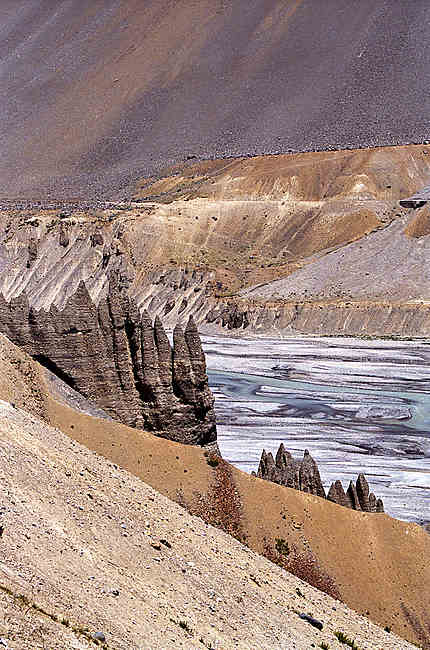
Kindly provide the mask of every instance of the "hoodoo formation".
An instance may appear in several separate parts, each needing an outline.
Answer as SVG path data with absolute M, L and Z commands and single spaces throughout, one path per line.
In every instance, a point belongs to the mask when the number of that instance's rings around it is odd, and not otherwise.
M 96 307 L 92 301 L 83 282 L 61 311 L 52 305 L 48 311 L 31 309 L 26 295 L 22 295 L 8 302 L 0 295 L 0 331 L 72 387 L 116 419 L 130 426 L 146 429 L 157 435 L 187 444 L 197 444 L 217 452 L 214 399 L 208 385 L 204 353 L 194 321 L 190 318 L 184 332 L 179 325 L 174 330 L 172 348 L 159 318 L 155 319 L 154 326 L 145 312 L 142 317 L 133 301 L 120 289 L 112 276 L 107 297 Z
M 317 464 L 306 449 L 302 460 L 294 459 L 281 442 L 275 460 L 271 452 L 267 453 L 263 449 L 257 474 L 253 471 L 254 476 L 288 487 L 321 497 L 345 507 L 370 513 L 380 513 L 385 511 L 382 500 L 370 492 L 368 484 L 364 474 L 360 473 L 355 484 L 351 481 L 345 493 L 341 481 L 337 480 L 331 485 L 327 496 L 323 486 Z
M 240 648 L 410 650 L 396 633 L 430 650 L 429 352 L 416 338 L 430 336 L 430 0 L 0 0 L 0 645 L 13 650 L 101 645 L 104 649 Z M 266 450 L 281 434 L 296 449 L 310 448 L 296 460 L 281 443 L 275 457 Z M 365 475 L 375 481 L 385 504 L 371 491 Z

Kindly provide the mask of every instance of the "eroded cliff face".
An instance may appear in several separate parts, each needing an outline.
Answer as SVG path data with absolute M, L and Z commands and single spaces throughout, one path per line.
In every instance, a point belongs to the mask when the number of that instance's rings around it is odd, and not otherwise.
M 272 454 L 263 450 L 261 457 L 257 474 L 253 473 L 257 477 L 288 487 L 318 496 L 348 508 L 371 513 L 384 512 L 383 501 L 370 492 L 368 483 L 363 473 L 359 475 L 355 484 L 351 481 L 346 493 L 340 480 L 336 480 L 331 486 L 327 495 L 323 486 L 317 464 L 306 449 L 303 458 L 300 462 L 290 454 L 281 442 L 275 460 Z
M 429 336 L 430 332 L 430 287 L 427 275 L 423 273 L 430 251 L 426 207 L 417 212 L 400 207 L 398 202 L 428 182 L 430 145 L 367 150 L 272 156 L 187 163 L 166 170 L 155 178 L 142 180 L 133 201 L 44 201 L 0 201 L 0 290 L 9 301 L 25 292 L 32 307 L 48 309 L 52 303 L 61 310 L 83 280 L 95 305 L 106 298 L 110 275 L 115 274 L 122 288 L 133 298 L 141 313 L 146 309 L 153 320 L 158 315 L 168 328 L 192 315 L 201 330 L 275 334 L 304 334 Z
M 275 335 L 303 334 L 349 336 L 369 336 L 428 337 L 430 333 L 430 302 L 424 300 L 420 301 L 391 302 L 380 300 L 367 301 L 349 300 L 330 300 L 298 301 L 273 300 L 269 301 L 231 298 L 212 302 L 212 308 L 205 314 L 201 330 L 211 331 L 217 329 L 225 329 L 234 334 L 255 333 Z
M 60 310 L 53 304 L 48 311 L 37 311 L 29 305 L 28 298 L 24 294 L 8 302 L 0 295 L 0 329 L 16 344 L 113 417 L 127 425 L 148 430 L 157 435 L 183 443 L 201 445 L 217 452 L 214 400 L 208 385 L 204 355 L 194 321 L 191 317 L 184 332 L 179 325 L 174 329 L 174 344 L 172 348 L 159 318 L 155 319 L 154 325 L 146 312 L 141 316 L 136 305 L 118 285 L 118 279 L 111 277 L 107 296 L 96 306 L 92 301 L 84 283 L 80 283 L 77 290 Z

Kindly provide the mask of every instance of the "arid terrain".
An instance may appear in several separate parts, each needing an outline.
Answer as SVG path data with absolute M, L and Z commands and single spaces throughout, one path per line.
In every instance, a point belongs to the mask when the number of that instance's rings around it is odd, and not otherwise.
M 116 636 L 112 647 L 160 647 L 160 643 L 138 646 L 151 610 L 160 619 L 159 638 L 182 641 L 184 647 L 193 647 L 191 639 L 169 620 L 184 621 L 208 642 L 217 638 L 220 647 L 232 647 L 229 639 L 238 639 L 238 647 L 256 647 L 250 639 L 260 635 L 259 647 L 286 647 L 280 635 L 280 619 L 274 601 L 266 615 L 251 595 L 253 611 L 244 593 L 243 614 L 228 600 L 226 613 L 216 624 L 215 633 L 199 609 L 191 611 L 191 594 L 181 600 L 178 592 L 195 588 L 196 605 L 205 612 L 200 583 L 196 584 L 192 561 L 207 576 L 209 557 L 214 557 L 220 577 L 226 569 L 225 554 L 232 553 L 227 564 L 230 578 L 241 562 L 238 553 L 258 563 L 249 572 L 247 580 L 264 592 L 270 571 L 276 576 L 276 589 L 287 589 L 293 597 L 274 596 L 283 610 L 300 608 L 300 593 L 318 595 L 292 578 L 267 562 L 250 553 L 247 546 L 342 601 L 371 620 L 427 647 L 428 639 L 428 559 L 430 537 L 422 528 L 380 515 L 352 511 L 307 494 L 253 478 L 220 460 L 212 463 L 200 448 L 170 442 L 107 419 L 99 419 L 81 412 L 90 410 L 84 400 L 78 403 L 80 411 L 70 407 L 64 393 L 47 382 L 45 371 L 3 337 L 1 343 L 2 377 L 0 383 L 2 409 L 3 481 L 2 524 L 6 528 L 1 544 L 7 550 L 5 586 L 30 597 L 46 609 L 90 629 L 101 626 Z M 160 573 L 160 591 L 167 598 L 168 584 L 189 575 L 193 587 L 178 584 L 164 610 L 150 604 L 156 596 L 152 584 L 150 597 L 145 577 L 169 552 L 150 547 L 166 537 L 185 565 L 176 568 L 178 578 Z M 386 632 L 370 632 L 348 612 L 349 628 L 345 618 L 333 620 L 331 629 L 343 627 L 360 648 L 407 648 Z M 118 599 L 112 600 L 108 614 L 106 600 L 113 589 L 126 590 L 124 582 L 132 578 L 126 606 L 120 607 L 125 623 L 118 624 Z M 307 648 L 315 638 L 313 628 L 301 621 L 290 647 Z M 130 619 L 138 620 L 136 581 L 143 586 L 141 596 L 148 611 L 134 629 Z M 251 638 L 246 636 L 239 622 L 254 621 L 253 610 L 264 623 L 260 634 L 256 626 Z M 213 524 L 245 543 L 245 547 L 221 532 L 222 544 L 208 541 L 213 529 L 206 524 Z M 327 621 L 344 611 L 344 606 L 325 599 Z M 94 585 L 94 596 L 86 586 L 80 603 L 74 592 L 82 582 Z M 48 538 L 51 551 L 41 567 L 39 544 L 46 546 Z M 305 613 L 323 617 L 322 608 L 305 604 Z M 220 598 L 234 598 L 238 588 L 225 586 Z M 68 591 L 58 589 L 64 570 L 68 572 Z M 177 502 L 198 518 L 193 518 L 163 497 Z M 283 540 L 290 551 L 281 554 L 276 540 Z M 138 560 L 143 576 L 129 569 Z M 287 622 L 287 630 L 295 635 L 296 623 Z M 164 496 L 159 496 L 137 480 L 141 479 Z M 273 637 L 267 622 L 269 615 L 274 625 Z M 93 456 L 82 444 L 108 460 Z M 337 648 L 335 638 L 328 640 L 330 648 Z M 87 613 L 90 601 L 94 617 L 90 619 Z M 171 615 L 174 602 L 181 612 Z M 132 643 L 122 645 L 121 634 Z M 237 623 L 233 623 L 233 611 L 238 611 Z M 153 514 L 159 501 L 160 515 Z M 174 533 L 178 517 L 179 535 Z M 238 625 L 235 632 L 226 625 Z M 142 536 L 147 527 L 151 535 Z
M 426 185 L 430 176 L 430 146 L 418 145 L 361 150 L 311 153 L 199 162 L 192 161 L 163 170 L 157 177 L 138 181 L 132 202 L 62 202 L 2 201 L 1 206 L 0 286 L 7 300 L 26 293 L 32 306 L 47 309 L 52 303 L 61 309 L 83 279 L 96 304 L 106 295 L 109 274 L 115 274 L 124 288 L 135 298 L 140 309 L 161 317 L 165 325 L 172 327 L 192 314 L 202 330 L 275 334 L 302 333 L 365 335 L 427 336 L 430 330 L 429 308 L 430 282 L 425 270 L 429 244 L 427 206 L 417 210 L 401 208 L 399 201 Z
M 53 196 L 76 197 L 125 195 L 132 180 L 192 156 L 211 158 L 333 148 L 339 149 L 423 142 L 428 138 L 425 88 L 429 78 L 429 55 L 426 43 L 430 8 L 425 0 L 404 3 L 367 0 L 331 0 L 322 8 L 319 0 L 238 0 L 233 3 L 222 0 L 183 1 L 95 0 L 85 7 L 80 0 L 2 0 L 0 11 L 1 46 L 0 97 L 2 156 L 0 163 L 0 195 L 11 198 Z
M 430 516 L 427 512 L 426 341 L 418 348 L 359 344 L 362 338 L 427 339 L 430 335 L 430 194 L 416 201 L 409 198 L 430 188 L 430 139 L 426 88 L 430 80 L 429 5 L 425 0 L 402 2 L 362 0 L 199 0 L 1 0 L 0 5 L 0 542 L 0 646 L 10 650 L 202 648 L 364 650 L 430 649 Z M 228 463 L 247 444 L 246 464 L 261 457 L 258 477 Z M 307 449 L 321 451 L 332 487 Z M 234 453 L 224 457 L 217 425 Z M 209 373 L 199 331 L 214 363 Z M 347 337 L 351 345 L 331 345 L 329 337 Z M 240 350 L 224 345 L 225 335 L 234 337 Z M 402 489 L 389 494 L 394 478 Z M 282 352 L 278 341 L 291 337 Z M 354 450 L 353 476 L 348 447 Z

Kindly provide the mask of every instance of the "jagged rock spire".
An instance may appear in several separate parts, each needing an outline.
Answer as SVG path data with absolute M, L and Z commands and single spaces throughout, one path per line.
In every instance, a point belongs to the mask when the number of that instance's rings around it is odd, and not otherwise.
M 356 487 L 352 481 L 350 481 L 350 483 L 346 493 L 348 507 L 349 507 L 355 510 L 361 510 L 361 507 L 357 493 Z
M 129 297 L 117 278 L 111 275 L 107 296 L 98 306 L 93 303 L 84 282 L 80 282 L 60 312 L 54 305 L 47 311 L 30 309 L 26 296 L 22 295 L 8 302 L 0 295 L 0 330 L 32 356 L 46 365 L 71 386 L 113 417 L 130 426 L 143 427 L 158 435 L 180 442 L 205 446 L 218 453 L 213 395 L 208 386 L 204 356 L 196 326 L 192 318 L 188 324 L 185 334 L 180 327 L 175 328 L 173 351 L 159 318 L 153 324 L 147 312 L 140 314 L 136 304 Z
M 194 382 L 196 386 L 204 384 L 207 380 L 206 369 L 206 364 L 205 357 L 196 325 L 191 314 L 185 330 L 184 336 L 189 352 L 189 356 L 194 377 Z
M 365 477 L 361 472 L 358 476 L 356 483 L 356 490 L 359 502 L 362 510 L 366 512 L 371 512 L 371 508 L 369 498 L 369 486 Z
M 182 328 L 179 324 L 174 328 L 173 335 L 174 348 L 173 351 L 173 381 L 175 393 L 187 400 L 191 402 L 194 398 L 194 378 L 189 349 L 185 339 L 184 333 Z
M 384 513 L 384 507 L 383 502 L 381 498 L 378 498 L 376 501 L 376 512 L 379 513 Z
M 274 459 L 272 453 L 268 452 L 268 455 L 264 449 L 263 450 L 257 474 L 258 477 L 262 478 L 266 478 L 272 482 L 277 482 L 277 471 Z
M 172 384 L 173 358 L 171 345 L 162 325 L 160 318 L 156 316 L 154 324 L 154 332 L 155 344 L 158 356 L 158 367 L 160 380 L 166 387 L 170 387 Z
M 155 401 L 156 397 L 156 388 L 160 382 L 158 356 L 154 338 L 154 333 L 151 319 L 145 310 L 141 317 L 141 347 L 142 369 L 143 383 L 145 394 L 150 400 Z
M 348 503 L 344 489 L 340 480 L 336 480 L 331 486 L 327 495 L 327 499 L 342 506 L 347 507 Z
M 305 450 L 304 455 L 299 472 L 299 490 L 310 493 L 325 498 L 325 491 L 323 486 L 321 480 L 317 464 L 307 450 Z
M 306 449 L 302 461 L 294 459 L 281 442 L 274 461 L 271 451 L 268 453 L 263 449 L 256 477 L 268 480 L 287 487 L 291 487 L 329 500 L 339 505 L 356 510 L 362 510 L 366 512 L 384 512 L 383 504 L 381 499 L 377 500 L 374 494 L 369 492 L 369 487 L 364 474 L 360 474 L 355 484 L 351 481 L 346 494 L 342 485 L 341 481 L 337 480 L 332 484 L 326 497 L 317 464 Z
M 286 451 L 284 446 L 281 442 L 276 457 L 276 467 L 278 468 L 281 484 L 291 488 L 300 489 L 299 484 L 299 466 L 288 451 Z

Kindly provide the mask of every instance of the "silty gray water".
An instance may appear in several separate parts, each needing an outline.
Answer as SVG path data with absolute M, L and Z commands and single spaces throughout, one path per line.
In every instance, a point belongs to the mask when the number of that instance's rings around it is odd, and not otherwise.
M 363 470 L 375 492 L 383 498 L 388 513 L 402 519 L 420 522 L 430 520 L 430 346 L 425 342 L 369 341 L 347 338 L 229 339 L 222 337 L 204 337 L 204 345 L 207 358 L 210 384 L 215 394 L 220 449 L 225 457 L 238 467 L 249 472 L 257 467 L 262 448 L 275 452 L 281 441 L 295 455 L 300 456 L 307 447 L 317 461 L 326 487 L 339 477 L 346 488 L 350 479 Z

